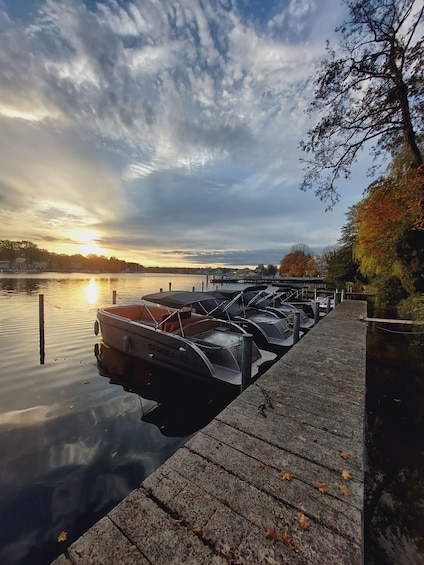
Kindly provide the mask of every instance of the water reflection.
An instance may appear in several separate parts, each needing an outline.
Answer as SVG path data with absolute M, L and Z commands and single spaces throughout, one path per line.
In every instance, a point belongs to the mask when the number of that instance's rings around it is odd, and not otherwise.
M 143 421 L 151 423 L 157 426 L 162 434 L 169 437 L 187 437 L 206 425 L 236 397 L 237 391 L 222 384 L 213 382 L 207 385 L 188 378 L 183 378 L 179 375 L 164 371 L 113 349 L 101 342 L 99 347 L 95 347 L 95 354 L 97 358 L 99 374 L 108 377 L 111 383 L 122 387 L 127 391 L 137 394 L 140 398 L 141 413 L 140 417 Z
M 423 356 L 424 334 L 411 332 L 411 328 L 398 326 L 396 331 L 384 324 L 372 324 L 368 330 L 367 347 L 367 467 L 366 478 L 365 535 L 366 565 L 396 565 L 424 564 L 424 379 L 424 360 Z
M 98 300 L 99 292 L 98 284 L 94 278 L 91 278 L 86 288 L 86 292 L 87 300 L 88 304 L 96 304 Z

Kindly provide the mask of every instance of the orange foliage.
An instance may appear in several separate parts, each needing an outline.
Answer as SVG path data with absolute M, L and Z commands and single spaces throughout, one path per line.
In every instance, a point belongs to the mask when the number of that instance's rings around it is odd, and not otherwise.
M 318 272 L 318 266 L 314 257 L 300 250 L 296 250 L 289 253 L 282 259 L 279 270 L 281 274 L 285 274 L 289 276 L 298 277 L 314 275 Z

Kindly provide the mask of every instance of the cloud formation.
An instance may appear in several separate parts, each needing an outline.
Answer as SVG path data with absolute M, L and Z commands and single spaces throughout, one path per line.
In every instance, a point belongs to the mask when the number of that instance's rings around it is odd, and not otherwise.
M 27 239 L 54 252 L 78 253 L 78 246 L 93 238 L 105 253 L 147 264 L 206 264 L 251 265 L 277 263 L 293 244 L 302 242 L 317 250 L 337 241 L 347 207 L 357 201 L 364 186 L 349 191 L 335 212 L 324 214 L 324 206 L 312 195 L 298 191 L 302 176 L 297 145 L 311 125 L 304 113 L 311 98 L 313 76 L 327 39 L 345 15 L 331 0 L 282 0 L 270 2 L 246 2 L 242 0 L 135 0 L 131 1 L 35 0 L 29 3 L 4 0 L 0 7 L 1 48 L 0 53 L 0 239 Z

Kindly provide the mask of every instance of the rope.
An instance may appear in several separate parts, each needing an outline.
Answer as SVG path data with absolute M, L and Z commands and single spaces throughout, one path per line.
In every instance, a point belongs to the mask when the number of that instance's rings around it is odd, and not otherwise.
M 390 330 L 390 329 L 377 326 L 376 325 L 376 329 L 378 329 L 382 331 L 386 331 L 386 332 L 395 334 L 412 335 L 424 335 L 424 331 L 420 332 L 406 331 L 402 331 Z

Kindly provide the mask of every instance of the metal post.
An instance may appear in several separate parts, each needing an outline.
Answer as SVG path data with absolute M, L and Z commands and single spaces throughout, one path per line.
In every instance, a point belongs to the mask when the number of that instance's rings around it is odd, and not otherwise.
M 40 293 L 39 298 L 39 329 L 40 351 L 40 364 L 44 364 L 45 358 L 45 347 L 44 324 L 44 295 Z
M 204 281 L 202 281 L 202 293 L 204 290 Z
M 315 303 L 314 316 L 314 324 L 315 326 L 318 322 L 320 318 L 320 305 L 319 301 L 316 301 Z
M 340 304 L 341 300 L 341 293 L 337 291 L 336 290 L 335 297 L 335 307 Z
M 327 296 L 326 301 L 326 314 L 328 314 L 330 312 L 331 308 L 331 297 L 329 296 Z
M 249 333 L 245 333 L 243 336 L 243 341 L 242 364 L 242 370 L 241 393 L 249 386 L 251 379 L 252 352 L 253 340 L 253 335 Z
M 115 289 L 113 292 L 113 303 L 114 305 L 118 302 L 116 300 L 117 296 L 117 293 Z
M 294 312 L 293 329 L 293 345 L 297 343 L 299 341 L 300 337 L 300 312 L 298 311 Z
M 171 291 L 172 284 L 173 283 L 169 282 L 169 291 Z

